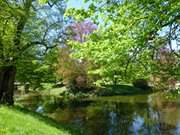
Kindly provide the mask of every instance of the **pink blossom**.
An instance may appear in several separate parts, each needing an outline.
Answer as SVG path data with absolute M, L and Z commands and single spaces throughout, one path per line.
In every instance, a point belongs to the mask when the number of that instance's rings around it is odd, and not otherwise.
M 84 42 L 85 40 L 85 36 L 91 34 L 93 31 L 97 30 L 98 26 L 92 22 L 88 20 L 84 20 L 86 21 L 75 23 L 73 23 L 70 27 L 72 31 L 74 34 L 72 37 L 73 39 L 77 41 Z

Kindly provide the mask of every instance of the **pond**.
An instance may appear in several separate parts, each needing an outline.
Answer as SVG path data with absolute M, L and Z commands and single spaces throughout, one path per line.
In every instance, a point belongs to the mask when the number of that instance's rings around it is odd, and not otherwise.
M 56 121 L 62 123 L 74 124 L 80 129 L 83 135 L 180 135 L 180 102 L 171 101 L 167 101 L 157 96 L 147 95 L 137 95 L 135 96 L 125 96 L 105 97 L 101 97 L 94 99 L 82 101 L 73 101 L 65 103 L 57 102 L 53 98 L 49 97 L 45 98 L 45 97 L 36 96 L 32 97 L 27 100 L 19 101 L 23 106 L 48 116 L 52 118 Z

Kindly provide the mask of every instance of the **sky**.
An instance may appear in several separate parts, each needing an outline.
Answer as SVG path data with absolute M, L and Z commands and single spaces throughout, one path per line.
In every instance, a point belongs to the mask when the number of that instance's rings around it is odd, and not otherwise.
M 88 3 L 84 3 L 83 0 L 69 0 L 67 4 L 67 8 L 88 8 L 89 3 L 88 5 Z

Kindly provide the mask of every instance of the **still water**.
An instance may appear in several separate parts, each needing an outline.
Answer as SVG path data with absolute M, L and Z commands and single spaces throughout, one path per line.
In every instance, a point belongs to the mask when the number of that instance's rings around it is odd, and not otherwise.
M 140 95 L 138 96 L 124 96 L 110 97 L 98 98 L 90 100 L 82 101 L 74 101 L 66 103 L 61 103 L 56 101 L 50 97 L 46 98 L 42 98 L 38 96 L 31 98 L 28 100 L 24 100 L 20 102 L 24 107 L 27 107 L 32 110 L 43 114 L 48 116 L 52 118 L 58 122 L 64 123 L 73 124 L 80 128 L 83 135 L 180 135 L 180 102 L 171 101 L 167 101 L 157 96 L 147 95 Z

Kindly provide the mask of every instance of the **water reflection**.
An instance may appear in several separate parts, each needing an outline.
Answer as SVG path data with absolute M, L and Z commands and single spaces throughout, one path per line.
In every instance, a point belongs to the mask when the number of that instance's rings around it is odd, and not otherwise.
M 118 132 L 116 131 L 117 127 L 116 129 L 117 123 L 117 116 L 116 112 L 111 111 L 109 114 L 110 127 L 108 129 L 108 135 L 114 135 L 112 134 Z
M 179 121 L 176 125 L 176 128 L 174 133 L 175 135 L 179 135 L 180 133 L 180 123 Z
M 146 132 L 143 130 L 145 130 L 143 126 L 144 124 L 144 118 L 140 117 L 141 116 L 137 116 L 135 117 L 134 118 L 132 123 L 132 127 L 130 127 L 130 131 L 135 135 L 138 135 L 140 131 L 143 132 L 141 131 Z
M 36 110 L 34 110 L 38 113 L 43 113 L 44 111 L 43 106 L 38 106 Z
M 82 102 L 71 102 L 65 105 L 61 103 L 56 103 L 52 108 L 52 101 L 49 106 L 46 99 L 46 106 L 42 100 L 40 100 L 40 103 L 34 103 L 30 108 L 37 111 L 38 106 L 41 102 L 41 108 L 43 105 L 43 113 L 47 115 L 57 121 L 57 122 L 74 124 L 80 128 L 83 135 L 180 135 L 180 108 L 179 103 L 173 102 L 167 102 L 163 101 L 159 98 L 155 98 L 150 96 L 143 102 L 134 102 L 130 97 L 127 102 L 123 102 L 115 100 L 116 101 L 110 100 L 104 100 L 89 102 L 90 101 Z M 27 105 L 23 101 L 22 104 Z M 33 107 L 34 104 L 37 107 Z

